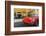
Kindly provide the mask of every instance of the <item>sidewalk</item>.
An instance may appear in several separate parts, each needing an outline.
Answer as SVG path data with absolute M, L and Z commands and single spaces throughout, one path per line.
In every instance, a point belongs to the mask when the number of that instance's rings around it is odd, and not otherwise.
M 15 19 L 14 22 L 22 22 L 23 19 Z

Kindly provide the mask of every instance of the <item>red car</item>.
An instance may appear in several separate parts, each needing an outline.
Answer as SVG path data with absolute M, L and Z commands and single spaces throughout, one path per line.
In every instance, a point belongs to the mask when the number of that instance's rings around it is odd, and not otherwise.
M 39 22 L 39 18 L 37 17 L 25 17 L 24 19 L 23 17 L 23 22 L 27 24 L 38 24 Z
M 26 18 L 23 18 L 23 22 L 28 24 L 31 23 L 32 23 L 32 18 L 28 17 L 24 17 Z

